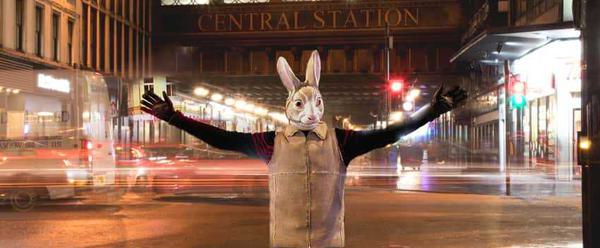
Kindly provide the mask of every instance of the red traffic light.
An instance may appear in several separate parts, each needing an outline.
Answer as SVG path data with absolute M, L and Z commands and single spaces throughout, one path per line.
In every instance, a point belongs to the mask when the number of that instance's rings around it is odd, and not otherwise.
M 524 94 L 525 92 L 525 85 L 524 83 L 520 81 L 515 81 L 512 86 L 513 94 Z
M 390 88 L 392 92 L 401 92 L 404 86 L 404 81 L 400 79 L 395 79 L 390 81 Z

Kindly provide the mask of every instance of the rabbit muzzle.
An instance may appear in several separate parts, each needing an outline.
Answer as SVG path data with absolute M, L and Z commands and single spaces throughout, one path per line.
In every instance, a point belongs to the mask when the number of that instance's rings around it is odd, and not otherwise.
M 286 104 L 286 115 L 290 121 L 290 124 L 301 130 L 311 130 L 317 127 L 320 122 L 323 115 L 324 109 L 323 103 L 320 92 L 317 88 L 310 86 L 305 86 L 298 89 L 297 91 L 292 93 Z

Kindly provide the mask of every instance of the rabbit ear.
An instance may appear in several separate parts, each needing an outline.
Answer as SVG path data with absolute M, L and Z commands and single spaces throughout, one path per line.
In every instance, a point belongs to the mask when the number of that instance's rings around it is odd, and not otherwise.
M 311 54 L 311 56 L 308 62 L 306 72 L 306 83 L 317 87 L 319 86 L 320 75 L 321 69 L 321 62 L 319 54 L 317 50 L 314 50 Z
M 290 67 L 285 58 L 281 57 L 279 57 L 277 63 L 277 70 L 281 80 L 283 84 L 289 92 L 293 92 L 295 89 L 300 83 L 299 79 L 297 78 Z

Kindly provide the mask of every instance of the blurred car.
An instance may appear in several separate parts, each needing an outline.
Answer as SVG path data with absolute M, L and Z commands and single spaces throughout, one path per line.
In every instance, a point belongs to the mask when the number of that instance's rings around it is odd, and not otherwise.
M 7 140 L 1 141 L 4 149 L 0 149 L 0 200 L 7 202 L 16 210 L 23 211 L 32 209 L 39 200 L 49 200 L 71 198 L 94 187 L 113 187 L 112 183 L 115 179 L 111 169 L 106 166 L 111 164 L 113 157 L 108 143 L 95 140 L 96 144 L 90 140 L 83 139 L 78 141 L 61 137 L 44 137 L 39 139 L 19 140 Z M 17 147 L 9 149 L 7 147 Z
M 253 159 L 224 159 L 220 160 L 187 160 L 171 163 L 167 163 L 161 168 L 152 172 L 152 188 L 154 193 L 161 195 L 184 195 L 197 194 L 227 197 L 235 197 L 245 195 L 250 195 L 263 194 L 267 192 L 268 184 L 268 174 L 267 167 L 261 160 Z
M 268 185 L 267 168 L 262 161 L 255 159 L 249 159 L 237 153 L 219 150 L 209 147 L 204 148 L 195 146 L 180 144 L 168 144 L 161 143 L 157 144 L 117 147 L 117 166 L 120 173 L 126 178 L 126 183 L 132 191 L 141 192 L 150 191 L 159 195 L 208 194 L 253 194 L 259 191 L 263 193 Z

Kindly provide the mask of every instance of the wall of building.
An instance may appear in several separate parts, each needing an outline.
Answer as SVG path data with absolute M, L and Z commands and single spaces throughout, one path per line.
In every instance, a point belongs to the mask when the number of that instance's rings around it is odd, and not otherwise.
M 0 98 L 6 100 L 7 104 L 0 103 L 0 112 L 6 125 L 6 116 L 13 117 L 10 123 L 20 123 L 20 127 L 8 128 L 5 124 L 0 130 L 0 136 L 5 137 L 14 129 L 21 136 L 23 132 L 23 125 L 27 120 L 16 120 L 27 115 L 28 107 L 23 105 L 13 105 L 19 103 L 15 99 L 26 98 L 35 103 L 41 96 L 57 99 L 82 96 L 82 92 L 75 92 L 81 82 L 77 75 L 93 75 L 107 79 L 111 104 L 114 121 L 121 135 L 122 120 L 115 106 L 121 104 L 125 105 L 127 93 L 119 90 L 123 86 L 152 74 L 151 58 L 152 54 L 151 25 L 152 1 L 137 0 L 2 0 L 0 3 L 0 75 L 3 79 L 0 83 Z M 40 74 L 50 75 L 56 80 L 67 80 L 71 92 L 59 92 L 40 88 L 38 84 Z M 17 24 L 22 21 L 22 41 L 17 44 Z M 54 25 L 53 16 L 58 16 L 57 25 Z M 37 39 L 38 26 L 42 38 Z M 17 6 L 23 6 L 21 13 L 17 11 Z M 71 113 L 68 106 L 62 109 Z M 55 42 L 53 30 L 57 30 Z M 37 18 L 39 9 L 41 18 Z
M 29 60 L 33 63 L 44 64 L 61 68 L 78 68 L 87 69 L 126 79 L 140 78 L 151 73 L 150 59 L 151 55 L 150 19 L 151 9 L 151 1 L 127 1 L 105 0 L 101 1 L 73 0 L 3 0 L 0 7 L 0 44 L 2 48 L 1 52 Z M 23 2 L 23 38 L 21 47 L 16 43 L 17 29 L 16 25 L 18 17 L 16 7 L 19 2 Z M 42 8 L 41 29 L 41 53 L 36 52 L 37 43 L 36 36 L 36 8 Z M 53 15 L 58 15 L 58 58 L 54 59 L 53 36 Z M 72 31 L 69 33 L 69 23 L 72 23 Z

